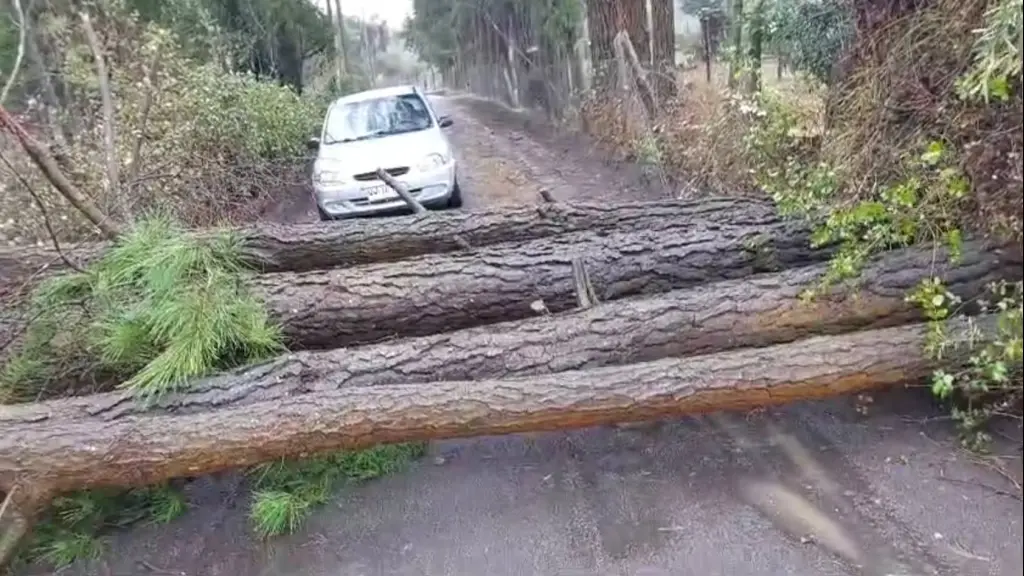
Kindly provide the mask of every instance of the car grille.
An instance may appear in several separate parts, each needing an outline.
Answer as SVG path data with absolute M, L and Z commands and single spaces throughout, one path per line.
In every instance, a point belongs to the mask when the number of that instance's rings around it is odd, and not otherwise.
M 367 172 L 365 173 L 356 174 L 352 177 L 357 181 L 369 181 L 378 180 L 377 172 Z M 384 171 L 390 175 L 396 177 L 401 176 L 409 172 L 409 167 L 397 167 L 395 168 L 389 168 Z

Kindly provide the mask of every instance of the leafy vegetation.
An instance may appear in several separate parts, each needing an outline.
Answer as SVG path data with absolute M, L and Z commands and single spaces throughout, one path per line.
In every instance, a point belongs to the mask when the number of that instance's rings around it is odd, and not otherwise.
M 756 184 L 773 196 L 783 211 L 815 222 L 814 244 L 839 247 L 819 288 L 858 275 L 867 258 L 883 250 L 922 243 L 942 244 L 956 259 L 964 234 L 987 234 L 1020 250 L 1021 230 L 1014 206 L 1019 206 L 1022 194 L 1020 169 L 1007 171 L 1003 163 L 991 164 L 991 156 L 1019 158 L 1021 131 L 1020 17 L 1007 15 L 1019 1 L 999 0 L 981 12 L 983 25 L 976 34 L 970 23 L 950 19 L 950 11 L 964 8 L 941 2 L 900 18 L 881 32 L 887 51 L 898 50 L 876 61 L 862 54 L 861 67 L 833 88 L 845 92 L 833 105 L 830 130 L 808 129 L 817 119 L 808 119 L 780 94 L 764 93 L 744 98 L 747 130 L 743 145 L 753 165 Z M 933 378 L 933 392 L 941 399 L 954 401 L 953 416 L 962 426 L 965 442 L 976 449 L 985 443 L 984 425 L 991 415 L 1006 415 L 1020 408 L 1024 393 L 1021 377 L 1021 282 L 993 285 L 991 300 L 963 304 L 944 288 L 940 278 L 928 279 L 909 293 L 907 299 L 918 304 L 932 325 L 927 352 L 940 359 L 951 345 L 943 321 L 969 310 L 986 312 L 998 318 L 994 332 L 984 332 L 979 324 L 968 352 L 969 366 L 956 373 L 937 372 Z M 941 70 L 927 70 L 933 78 L 943 75 L 940 110 L 925 108 L 929 103 L 907 102 L 910 117 L 881 117 L 873 110 L 881 104 L 875 98 L 883 84 L 899 98 L 908 71 L 941 65 Z M 973 38 L 960 53 L 949 53 L 949 37 L 967 39 Z M 993 179 L 1000 182 L 999 195 L 992 195 L 986 185 Z M 1000 214 L 1005 218 L 977 219 L 977 211 Z M 979 147 L 988 148 L 981 159 L 976 152 Z M 996 140 L 995 131 L 1010 138 Z M 937 62 L 933 53 L 946 51 Z M 977 162 L 987 156 L 988 165 Z
M 809 2 L 801 0 L 775 0 L 765 10 L 767 14 L 766 30 L 769 44 L 773 46 L 775 54 L 795 70 L 806 72 L 820 82 L 827 83 L 832 82 L 834 70 L 846 48 L 852 40 L 853 30 L 852 16 L 848 4 L 839 0 L 826 0 L 819 2 Z
M 75 382 L 74 373 L 103 374 L 147 400 L 171 392 L 196 377 L 274 356 L 284 349 L 279 330 L 271 324 L 261 303 L 246 293 L 243 282 L 246 270 L 237 258 L 236 241 L 228 233 L 207 241 L 185 233 L 168 219 L 156 216 L 140 223 L 87 271 L 61 276 L 42 285 L 33 303 L 34 322 L 30 325 L 23 350 L 5 368 L 0 384 L 0 401 L 27 401 L 44 395 L 56 382 Z M 71 394 L 95 391 L 87 388 L 62 391 Z M 103 389 L 103 380 L 93 379 L 91 383 Z
M 406 22 L 403 34 L 409 47 L 416 50 L 422 59 L 444 73 L 455 72 L 458 65 L 470 63 L 481 57 L 490 62 L 500 62 L 508 57 L 502 48 L 507 41 L 502 35 L 537 34 L 538 50 L 549 52 L 558 47 L 570 51 L 581 16 L 580 2 L 576 0 L 532 0 L 528 2 L 512 2 L 508 0 L 478 0 L 464 1 L 442 0 L 414 0 L 414 13 Z M 494 36 L 490 22 L 510 23 L 510 30 Z M 529 48 L 528 42 L 521 42 L 521 51 Z
M 103 542 L 94 535 L 112 529 L 142 522 L 165 523 L 174 520 L 186 511 L 187 505 L 181 493 L 167 484 L 124 492 L 101 490 L 74 493 L 60 498 L 54 502 L 45 521 L 41 523 L 21 559 L 28 562 L 44 562 L 60 567 L 70 564 L 77 560 L 97 558 L 103 551 Z
M 266 537 L 293 532 L 309 514 L 315 506 L 325 504 L 338 484 L 365 481 L 397 472 L 411 460 L 422 455 L 425 449 L 425 444 L 408 444 L 386 445 L 359 452 L 344 452 L 317 459 L 297 461 L 268 463 L 255 468 L 251 473 L 254 479 L 254 491 L 251 517 L 256 531 Z
M 87 270 L 57 278 L 40 286 L 32 303 L 34 316 L 22 351 L 5 366 L 0 381 L 0 403 L 32 400 L 53 395 L 99 392 L 118 384 L 146 401 L 183 388 L 196 378 L 271 357 L 284 350 L 279 329 L 269 321 L 265 309 L 244 288 L 248 271 L 238 260 L 237 239 L 227 232 L 203 239 L 189 234 L 166 217 L 154 216 L 140 222 Z M 293 531 L 318 506 L 326 503 L 337 486 L 390 474 L 423 452 L 423 444 L 400 444 L 303 460 L 266 464 L 249 471 L 255 484 L 251 513 L 254 528 L 260 535 L 271 536 Z M 165 486 L 124 492 L 90 490 L 59 500 L 26 552 L 26 560 L 42 560 L 60 565 L 97 555 L 102 547 L 99 535 L 110 529 L 145 520 L 167 522 L 185 512 L 184 498 L 177 488 Z
M 957 257 L 964 237 L 984 236 L 1020 251 L 1022 200 L 1021 10 L 1019 0 L 934 1 L 883 8 L 865 0 L 851 3 L 822 0 L 767 0 L 763 2 L 682 2 L 693 13 L 705 10 L 729 12 L 733 45 L 723 52 L 708 83 L 702 66 L 684 72 L 685 88 L 678 100 L 666 102 L 663 116 L 645 138 L 627 138 L 622 111 L 593 115 L 587 124 L 601 140 L 638 159 L 657 159 L 685 193 L 769 194 L 783 213 L 812 222 L 814 244 L 837 249 L 825 277 L 803 296 L 811 299 L 833 283 L 857 277 L 867 259 L 885 250 L 915 244 L 932 244 Z M 967 443 L 976 448 L 985 441 L 984 424 L 990 415 L 1019 414 L 1022 398 L 1020 339 L 1020 283 L 996 286 L 987 302 L 957 303 L 937 279 L 931 279 L 907 294 L 934 323 L 927 353 L 940 357 L 951 345 L 941 322 L 951 316 L 987 312 L 998 317 L 998 329 L 978 334 L 968 350 L 969 368 L 958 373 L 936 373 L 933 389 L 938 398 L 950 401 Z M 775 61 L 776 75 L 761 72 L 769 57 Z M 755 44 L 762 33 L 763 53 Z

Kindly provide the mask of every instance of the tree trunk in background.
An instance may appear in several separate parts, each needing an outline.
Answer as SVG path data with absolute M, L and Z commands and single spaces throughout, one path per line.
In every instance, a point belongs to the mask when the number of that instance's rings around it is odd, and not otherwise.
M 949 290 L 967 302 L 984 294 L 989 282 L 1021 277 L 1021 258 L 1012 251 L 986 250 L 972 244 L 956 266 L 929 250 L 907 250 L 885 255 L 868 266 L 859 282 L 836 287 L 826 296 L 804 303 L 799 294 L 819 280 L 827 267 L 823 264 L 740 280 L 725 281 L 650 297 L 607 302 L 581 312 L 509 322 L 424 337 L 390 341 L 380 344 L 318 352 L 299 352 L 259 366 L 197 383 L 189 392 L 166 397 L 155 405 L 161 409 L 183 414 L 209 404 L 230 385 L 232 394 L 217 405 L 234 407 L 286 398 L 294 392 L 291 381 L 295 366 L 316 365 L 332 371 L 327 386 L 331 389 L 437 381 L 474 380 L 517 377 L 722 352 L 737 348 L 770 346 L 817 335 L 830 335 L 895 326 L 924 320 L 917 306 L 905 300 L 906 289 L 935 274 L 944 279 Z M 84 418 L 93 402 L 87 398 L 65 404 L 61 418 Z M 131 402 L 122 402 L 106 411 L 119 416 L 144 413 L 145 407 Z
M 334 0 L 335 4 L 337 20 L 337 33 L 339 45 L 339 56 L 342 62 L 343 72 L 346 74 L 351 74 L 350 64 L 348 57 L 348 41 L 346 29 L 346 23 L 342 7 L 341 0 Z M 326 0 L 329 2 L 332 0 Z
M 145 486 L 172 478 L 206 474 L 291 457 L 307 457 L 331 451 L 358 449 L 384 443 L 567 429 L 721 410 L 741 410 L 900 385 L 925 378 L 934 367 L 923 351 L 928 328 L 921 324 L 702 356 L 514 379 L 337 388 L 333 383 L 338 366 L 297 359 L 287 375 L 273 374 L 263 384 L 290 388 L 288 397 L 241 406 L 218 406 L 231 397 L 235 385 L 259 386 L 248 373 L 235 383 L 224 379 L 222 392 L 185 413 L 154 409 L 143 414 L 117 413 L 126 400 L 117 393 L 9 407 L 3 412 L 4 434 L 0 436 L 0 491 L 8 493 L 17 485 L 24 503 L 76 490 L 104 486 Z M 89 403 L 86 417 L 66 417 L 68 404 Z M 965 340 L 965 323 L 954 321 L 949 329 L 952 340 Z
M 674 11 L 673 0 L 651 0 L 653 12 L 653 38 L 650 43 L 653 47 L 654 52 L 652 69 L 654 89 L 661 102 L 675 94 L 675 48 Z
M 644 13 L 643 0 L 587 0 L 587 18 L 589 27 L 591 55 L 596 74 L 595 82 L 603 87 L 612 87 L 623 80 L 612 78 L 615 74 L 615 57 L 614 40 L 619 31 L 625 30 L 633 42 L 646 44 L 647 35 L 644 29 Z
M 593 84 L 593 65 L 591 48 L 590 43 L 590 31 L 588 9 L 588 0 L 579 0 L 580 6 L 580 17 L 577 30 L 577 39 L 574 49 L 579 75 L 579 87 L 582 92 L 588 92 L 591 88 Z
M 735 88 L 736 78 L 738 72 L 737 63 L 743 60 L 742 42 L 744 17 L 744 4 L 743 0 L 732 0 L 730 7 L 730 44 L 732 48 L 732 57 L 729 64 L 728 75 L 728 87 L 731 89 Z
M 627 32 L 637 52 L 640 61 L 646 65 L 654 61 L 656 70 L 665 66 L 674 67 L 674 12 L 672 0 L 649 0 L 652 8 L 653 40 L 648 33 L 647 27 L 646 0 L 587 0 L 587 15 L 592 59 L 601 81 L 606 85 L 614 80 L 607 77 L 614 72 L 615 53 L 613 45 L 615 36 L 622 30 Z
M 762 57 L 764 33 L 764 0 L 755 0 L 751 13 L 750 25 L 750 39 L 747 57 L 749 67 L 746 90 L 752 94 L 760 91 L 762 82 Z
M 334 46 L 334 58 L 333 58 L 335 73 L 335 83 L 339 92 L 342 86 L 343 76 L 341 54 L 341 45 L 339 31 L 334 18 L 333 0 L 326 0 L 326 7 L 327 17 L 331 27 Z
M 655 230 L 685 224 L 693 228 L 706 228 L 720 221 L 751 225 L 776 223 L 779 219 L 770 203 L 749 199 L 729 199 L 720 197 L 691 202 L 673 201 L 640 202 L 617 204 L 573 204 L 559 203 L 530 206 L 508 206 L 469 211 L 432 212 L 423 216 L 408 216 L 378 219 L 354 219 L 342 226 L 332 223 L 301 224 L 284 226 L 268 225 L 238 231 L 243 238 L 241 255 L 247 264 L 263 272 L 304 271 L 391 261 L 429 254 L 463 250 L 457 236 L 476 248 L 499 243 L 525 241 L 582 231 L 621 231 Z M 33 247 L 0 247 L 0 296 L 30 282 L 68 269 L 54 249 Z M 100 256 L 108 244 L 87 244 L 66 252 L 73 261 L 86 265 Z
M 510 101 L 510 105 L 514 108 L 520 108 L 520 91 L 517 64 L 517 47 L 516 40 L 518 33 L 514 24 L 513 16 L 510 12 L 508 16 L 508 20 L 506 42 L 507 47 L 506 54 L 506 76 Z

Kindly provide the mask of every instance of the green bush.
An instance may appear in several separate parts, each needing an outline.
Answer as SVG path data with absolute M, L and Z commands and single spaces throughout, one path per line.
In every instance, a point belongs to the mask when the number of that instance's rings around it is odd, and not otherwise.
M 803 297 L 812 299 L 834 282 L 857 277 L 867 259 L 884 250 L 918 244 L 942 244 L 955 260 L 959 255 L 964 231 L 972 222 L 972 211 L 979 201 L 979 191 L 964 172 L 965 156 L 954 139 L 928 138 L 928 126 L 916 132 L 918 148 L 904 150 L 896 163 L 882 167 L 867 179 L 855 172 L 864 166 L 846 164 L 821 144 L 821 137 L 836 137 L 807 130 L 811 122 L 792 103 L 769 91 L 743 103 L 749 127 L 744 144 L 755 168 L 758 184 L 771 195 L 783 213 L 808 220 L 814 227 L 813 244 L 837 249 L 819 286 L 807 291 Z M 967 348 L 968 366 L 955 372 L 937 371 L 932 378 L 932 390 L 939 399 L 953 401 L 952 414 L 961 427 L 965 444 L 976 449 L 985 445 L 984 425 L 992 415 L 1005 415 L 1019 408 L 1024 392 L 1022 377 L 1022 282 L 994 284 L 989 298 L 969 304 L 997 318 L 997 328 L 985 332 L 978 324 Z M 1010 65 L 1005 57 L 991 55 L 990 32 L 981 32 L 977 45 L 975 63 L 957 83 L 957 95 L 983 102 L 987 93 L 1004 100 L 1016 96 L 1002 93 L 999 87 L 1020 86 L 1020 64 Z M 908 300 L 918 305 L 929 322 L 929 335 L 926 352 L 937 361 L 944 358 L 953 342 L 945 331 L 945 320 L 965 312 L 967 306 L 946 290 L 940 278 L 929 278 L 907 294 Z M 1004 26 L 989 10 L 988 21 L 994 26 Z M 1019 244 L 1020 236 L 1011 234 L 1001 239 Z M 982 66 L 984 62 L 1002 63 L 1005 68 Z M 873 182 L 868 188 L 856 184 L 865 181 Z
M 193 45 L 187 53 L 172 32 L 133 16 L 116 1 L 104 4 L 94 18 L 110 71 L 117 135 L 115 152 L 121 178 L 115 186 L 106 180 L 99 87 L 91 52 L 73 20 L 54 12 L 42 16 L 47 41 L 65 56 L 59 71 L 72 96 L 63 114 L 81 126 L 65 149 L 69 176 L 107 212 L 130 223 L 126 234 L 99 260 L 86 269 L 44 283 L 29 302 L 31 323 L 17 353 L 0 368 L 0 403 L 24 402 L 125 388 L 147 401 L 182 388 L 199 377 L 264 359 L 285 351 L 279 329 L 271 322 L 263 305 L 245 290 L 249 271 L 238 258 L 238 238 L 228 231 L 199 238 L 187 232 L 190 227 L 251 220 L 268 193 L 295 193 L 294 185 L 304 185 L 305 141 L 318 131 L 330 93 L 299 95 L 289 88 L 188 58 L 202 48 Z M 394 471 L 423 451 L 423 445 L 398 445 L 256 467 L 252 472 L 257 484 L 251 511 L 255 530 L 265 536 L 291 531 L 342 482 L 371 479 Z M 169 521 L 185 511 L 185 499 L 178 488 L 169 485 L 126 491 L 90 490 L 58 499 L 21 558 L 60 566 L 101 553 L 103 532 L 140 521 Z M 42 200 L 62 241 L 92 235 L 92 226 L 53 192 L 25 156 L 12 159 Z M 0 238 L 48 242 L 48 236 L 32 219 L 0 218 Z M 5 209 L 19 215 L 37 210 L 29 192 L 5 181 Z M 332 88 L 343 92 L 359 86 L 357 77 L 350 84 Z
M 223 69 L 220 64 L 191 60 L 173 33 L 112 6 L 95 15 L 95 26 L 107 57 L 112 97 L 115 105 L 116 153 L 120 178 L 116 186 L 108 182 L 102 131 L 103 121 L 95 64 L 83 33 L 71 18 L 45 13 L 40 24 L 47 42 L 61 49 L 60 77 L 70 95 L 61 119 L 78 127 L 65 151 L 68 175 L 79 188 L 87 192 L 112 216 L 127 222 L 157 210 L 190 227 L 254 221 L 264 207 L 284 194 L 297 195 L 307 182 L 305 142 L 320 129 L 326 102 L 319 94 L 300 96 L 290 87 Z M 73 241 L 96 234 L 91 224 L 56 193 L 21 151 L 8 156 L 44 202 L 60 240 Z M 0 218 L 0 238 L 35 243 L 49 243 L 48 232 L 33 218 Z M 33 197 L 12 178 L 5 185 L 5 211 L 13 216 L 38 212 Z

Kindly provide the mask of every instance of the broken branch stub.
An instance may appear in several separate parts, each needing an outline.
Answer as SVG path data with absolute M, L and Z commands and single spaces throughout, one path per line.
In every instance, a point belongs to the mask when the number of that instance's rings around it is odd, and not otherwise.
M 407 204 L 414 214 L 423 214 L 427 212 L 424 206 L 415 198 L 414 198 L 405 185 L 386 172 L 383 168 L 377 168 L 376 174 L 385 184 L 394 190 L 403 201 Z

